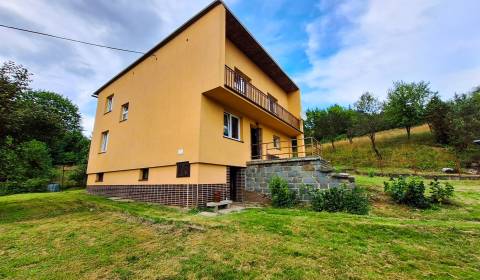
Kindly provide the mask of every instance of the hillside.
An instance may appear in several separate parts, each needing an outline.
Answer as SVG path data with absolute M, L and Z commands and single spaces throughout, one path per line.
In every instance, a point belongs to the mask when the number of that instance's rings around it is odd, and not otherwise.
M 378 160 L 371 148 L 370 139 L 366 136 L 354 138 L 351 145 L 348 140 L 343 140 L 335 142 L 336 149 L 334 151 L 331 145 L 326 143 L 322 145 L 322 155 L 334 165 L 340 168 L 350 169 L 354 169 L 358 171 L 368 172 L 370 169 L 381 170 L 385 172 L 423 172 L 427 173 L 438 172 L 444 167 L 456 168 L 460 161 L 451 150 L 435 143 L 433 136 L 427 125 L 423 125 L 412 128 L 411 140 L 408 140 L 404 129 L 395 129 L 379 132 L 376 137 L 378 148 L 384 159 Z

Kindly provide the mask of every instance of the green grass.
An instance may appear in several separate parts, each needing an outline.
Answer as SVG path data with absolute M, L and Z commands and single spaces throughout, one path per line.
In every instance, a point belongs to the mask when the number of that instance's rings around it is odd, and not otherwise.
M 199 216 L 196 212 L 142 203 L 113 202 L 103 198 L 86 195 L 82 190 L 54 193 L 13 195 L 0 197 L 0 278 L 15 279 L 195 279 L 429 279 L 480 279 L 480 184 L 474 181 L 452 181 L 456 189 L 455 204 L 437 209 L 420 211 L 392 204 L 381 192 L 383 179 L 358 176 L 358 183 L 368 188 L 373 204 L 370 216 L 359 216 L 342 213 L 317 213 L 299 209 L 280 209 L 264 208 L 252 209 L 239 213 L 211 218 Z
M 388 173 L 439 173 L 443 167 L 457 168 L 463 162 L 455 154 L 452 150 L 435 143 L 434 138 L 427 125 L 424 125 L 412 128 L 411 140 L 407 139 L 405 129 L 395 129 L 379 132 L 376 137 L 378 148 L 384 159 L 378 160 L 372 149 L 370 140 L 366 136 L 354 138 L 352 144 L 345 140 L 335 142 L 336 149 L 334 151 L 330 144 L 323 144 L 322 156 L 330 161 L 336 166 L 342 169 L 354 169 L 362 173 L 367 173 L 372 170 L 377 172 Z

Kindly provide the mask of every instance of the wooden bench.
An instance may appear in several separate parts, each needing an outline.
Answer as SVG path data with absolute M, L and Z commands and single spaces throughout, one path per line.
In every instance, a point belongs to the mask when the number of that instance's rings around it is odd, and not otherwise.
M 214 212 L 218 213 L 218 207 L 221 206 L 226 206 L 227 209 L 231 207 L 229 206 L 234 202 L 231 200 L 223 200 L 219 202 L 209 202 L 205 205 L 208 207 L 214 207 Z

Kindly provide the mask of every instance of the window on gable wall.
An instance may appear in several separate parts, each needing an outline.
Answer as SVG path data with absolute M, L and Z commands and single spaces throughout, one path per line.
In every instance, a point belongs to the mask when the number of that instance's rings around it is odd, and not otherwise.
M 109 136 L 109 131 L 103 131 L 101 137 L 101 145 L 100 150 L 102 153 L 107 151 L 108 142 Z
M 105 113 L 111 112 L 113 108 L 113 99 L 114 95 L 113 94 L 109 96 L 108 96 L 106 100 L 105 111 Z
M 225 112 L 224 113 L 224 130 L 223 135 L 226 137 L 238 140 L 240 140 L 240 119 L 237 117 L 229 113 Z
M 121 114 L 121 121 L 124 121 L 128 119 L 129 105 L 129 103 L 125 103 L 127 104 L 122 105 Z

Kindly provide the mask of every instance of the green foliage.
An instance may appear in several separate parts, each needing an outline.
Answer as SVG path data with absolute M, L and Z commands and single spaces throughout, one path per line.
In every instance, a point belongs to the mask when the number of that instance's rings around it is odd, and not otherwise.
M 402 177 L 396 179 L 392 179 L 388 182 L 384 182 L 384 190 L 394 201 L 398 203 L 420 208 L 428 208 L 431 204 L 440 204 L 448 202 L 453 195 L 454 191 L 454 187 L 449 183 L 447 182 L 443 184 L 436 179 L 430 183 L 429 194 L 428 198 L 425 194 L 425 190 L 426 190 L 424 181 L 415 177 L 408 180 Z
M 449 199 L 453 196 L 454 190 L 454 186 L 447 182 L 443 184 L 438 181 L 438 179 L 433 180 L 435 181 L 430 182 L 430 201 L 433 203 L 443 204 L 444 203 L 449 202 Z
M 392 179 L 388 182 L 384 182 L 384 190 L 396 203 L 403 204 L 423 209 L 428 208 L 430 205 L 428 200 L 425 195 L 425 184 L 421 179 L 414 177 L 407 180 L 403 177 L 396 179 Z
M 436 141 L 441 144 L 448 144 L 448 137 L 449 131 L 447 119 L 447 115 L 450 109 L 447 103 L 441 100 L 438 94 L 434 94 L 430 100 L 426 107 L 425 114 L 425 121 L 428 123 L 434 134 Z
M 355 104 L 355 109 L 359 114 L 358 121 L 359 135 L 368 135 L 369 139 L 370 139 L 372 148 L 376 155 L 378 159 L 382 159 L 382 156 L 379 151 L 376 144 L 376 133 L 386 128 L 387 126 L 382 110 L 382 103 L 374 96 L 368 92 L 364 92 L 359 99 Z
M 350 188 L 343 184 L 342 186 L 326 189 L 316 189 L 310 186 L 304 187 L 304 190 L 310 198 L 312 209 L 316 211 L 339 212 L 346 212 L 361 215 L 366 215 L 369 211 L 369 202 L 368 197 L 364 190 L 358 187 Z
M 394 82 L 394 87 L 388 91 L 387 103 L 385 105 L 385 112 L 388 119 L 392 122 L 395 127 L 403 127 L 406 129 L 408 138 L 410 138 L 410 131 L 411 127 L 422 123 L 424 119 L 426 104 L 432 93 L 429 87 L 429 83 L 423 81 L 416 83 L 414 82 L 410 83 L 406 83 L 402 81 Z
M 275 176 L 270 179 L 269 183 L 269 187 L 271 195 L 272 206 L 280 208 L 289 208 L 295 206 L 298 202 L 297 197 L 297 193 L 289 188 L 288 184 L 286 180 L 278 176 Z
M 465 151 L 468 147 L 472 145 L 473 140 L 478 139 L 480 130 L 480 92 L 473 92 L 475 93 L 468 94 L 456 95 L 450 104 L 450 110 L 446 117 L 448 121 L 449 129 L 449 143 L 454 146 L 457 151 Z
M 70 174 L 69 173 L 68 180 L 69 180 L 73 183 L 72 187 L 85 187 L 87 178 L 86 170 L 87 168 L 87 164 L 81 164 L 77 166 L 76 167 Z

